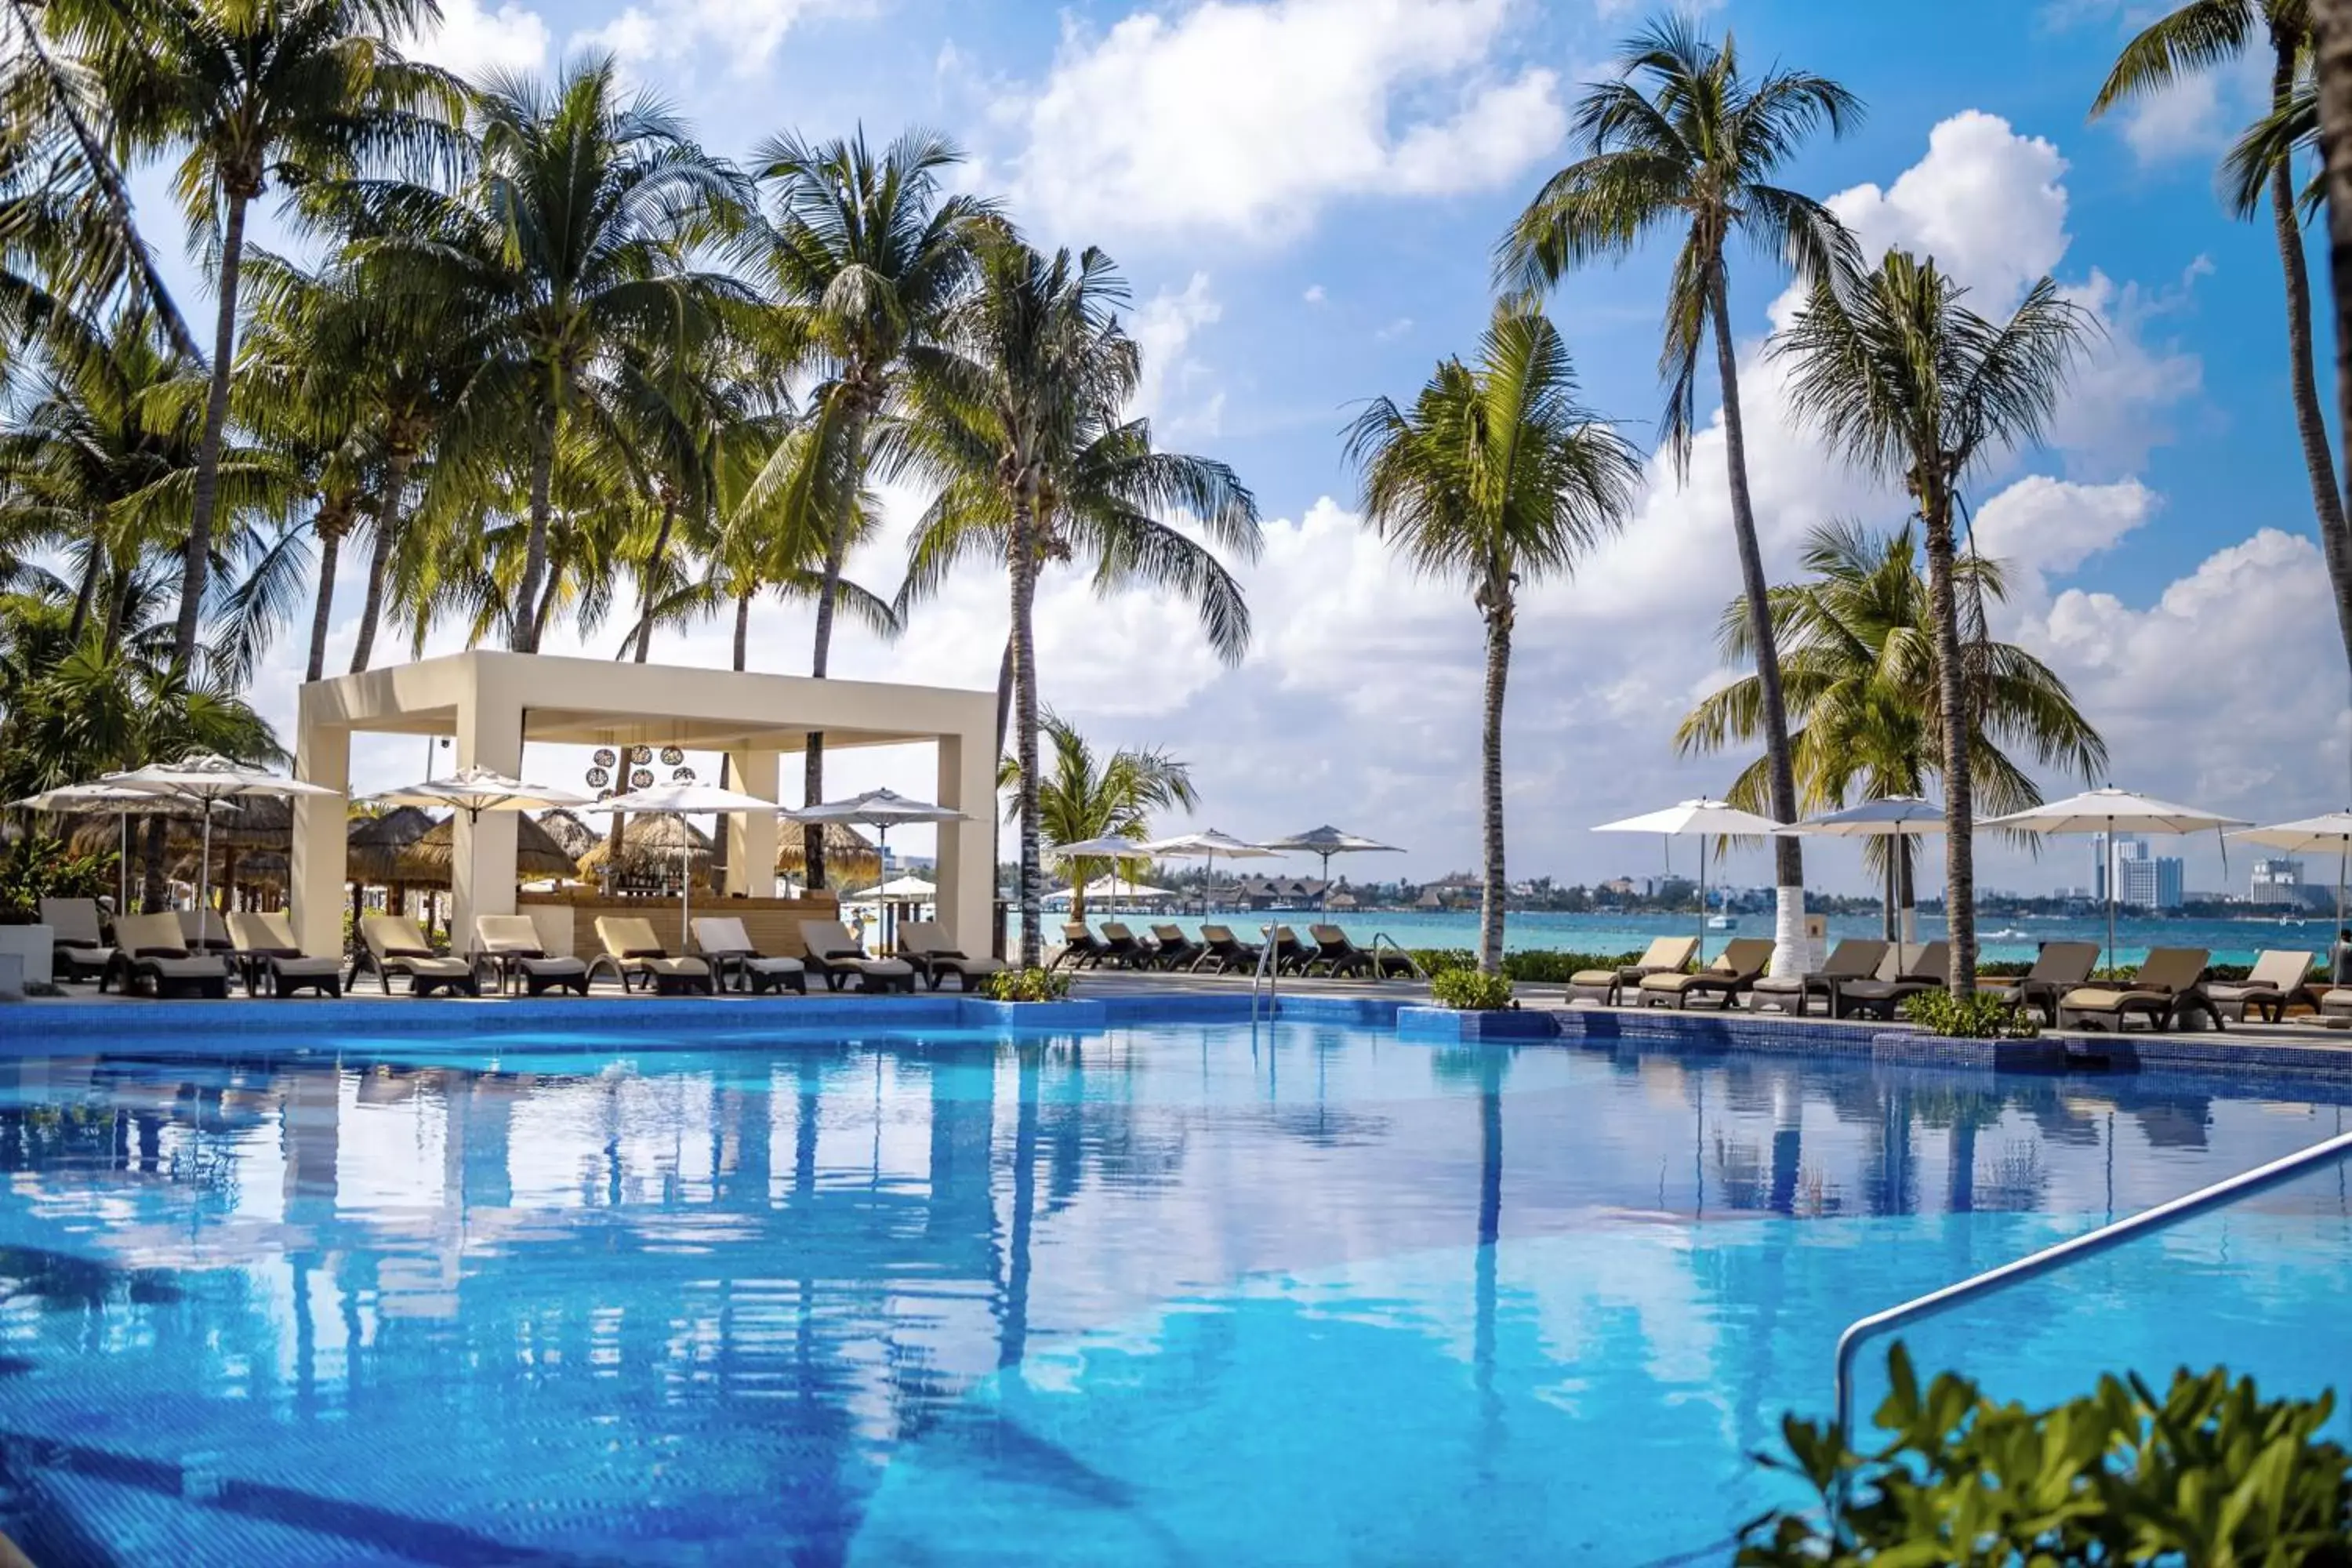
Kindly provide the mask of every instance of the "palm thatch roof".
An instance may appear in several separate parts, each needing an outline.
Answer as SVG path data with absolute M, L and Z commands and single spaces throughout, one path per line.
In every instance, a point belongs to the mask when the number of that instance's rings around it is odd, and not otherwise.
M 517 875 L 527 879 L 577 879 L 581 874 L 575 861 L 538 822 L 518 814 Z M 398 858 L 399 880 L 422 886 L 443 887 L 449 885 L 455 819 L 433 826 L 407 847 Z
M 404 854 L 435 828 L 434 818 L 419 808 L 402 805 L 378 817 L 352 823 L 348 830 L 347 878 L 373 886 L 413 879 L 402 874 Z
M 628 817 L 616 868 L 625 879 L 649 875 L 659 878 L 674 875 L 682 852 L 696 860 L 708 860 L 714 851 L 710 838 L 679 816 L 666 815 L 646 815 Z M 600 835 L 588 852 L 578 858 L 581 872 L 592 874 L 606 863 L 610 839 Z
M 881 861 L 877 846 L 846 824 L 830 823 L 824 826 L 828 879 L 845 878 L 869 883 L 879 879 Z M 799 880 L 805 874 L 804 829 L 802 825 L 789 821 L 780 824 L 777 871 Z
M 571 811 L 559 808 L 547 811 L 537 817 L 537 823 L 575 863 L 603 840 L 604 836 L 593 831 Z

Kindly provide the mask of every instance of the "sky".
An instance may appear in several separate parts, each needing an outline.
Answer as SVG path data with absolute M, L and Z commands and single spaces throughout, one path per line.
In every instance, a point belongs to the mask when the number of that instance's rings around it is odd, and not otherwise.
M 596 48 L 689 119 L 712 151 L 744 158 L 766 136 L 940 129 L 967 149 L 966 184 L 1001 196 L 1035 242 L 1103 246 L 1129 278 L 1149 370 L 1140 400 L 1160 444 L 1226 459 L 1255 494 L 1265 521 L 1264 558 L 1244 570 L 1256 635 L 1238 668 L 1218 664 L 1187 607 L 1142 592 L 1097 600 L 1073 573 L 1049 574 L 1036 609 L 1045 701 L 1101 743 L 1159 746 L 1191 764 L 1202 808 L 1165 825 L 1269 838 L 1329 821 L 1406 848 L 1362 869 L 1425 879 L 1475 864 L 1481 626 L 1465 589 L 1412 576 L 1363 524 L 1339 432 L 1365 398 L 1411 396 L 1443 356 L 1471 352 L 1489 311 L 1491 245 L 1545 175 L 1570 160 L 1572 105 L 1643 12 L 1625 0 L 443 0 L 445 25 L 416 51 L 458 69 L 541 71 Z M 1748 56 L 1835 76 L 1868 105 L 1857 132 L 1811 145 L 1783 181 L 1828 200 L 1873 255 L 1895 243 L 1931 254 L 1995 314 L 2046 272 L 2101 321 L 2102 337 L 2072 384 L 2045 448 L 2005 455 L 1970 489 L 1979 548 L 2007 562 L 2013 587 L 1997 629 L 2052 662 L 2109 742 L 2111 783 L 2257 821 L 2307 816 L 2352 800 L 2352 708 L 2288 405 L 2282 286 L 2270 227 L 2232 220 L 2214 193 L 2217 158 L 2263 96 L 2259 72 L 2233 69 L 2093 124 L 2087 104 L 2120 44 L 2150 13 L 2137 0 L 1982 0 L 1962 7 L 1843 0 L 1723 0 L 1703 14 Z M 1727 786 L 1746 758 L 1677 759 L 1671 740 L 1679 715 L 1726 677 L 1713 647 L 1717 615 L 1738 588 L 1713 378 L 1686 483 L 1654 455 L 1635 516 L 1574 574 L 1524 597 L 1505 731 L 1510 874 L 1588 881 L 1660 865 L 1655 844 L 1591 833 L 1594 825 Z M 1790 307 L 1776 263 L 1741 251 L 1731 263 L 1753 489 L 1769 576 L 1790 581 L 1807 531 L 1830 519 L 1899 524 L 1902 498 L 1848 468 L 1795 422 L 1763 342 Z M 1666 251 L 1570 277 L 1548 301 L 1574 353 L 1586 402 L 1652 451 L 1663 401 L 1656 366 Z M 835 645 L 835 675 L 992 688 L 1006 621 L 1002 577 L 973 574 L 924 607 L 895 645 L 849 628 Z M 2033 891 L 2088 880 L 2088 846 L 2054 840 L 2039 858 L 1980 838 L 1980 885 Z M 837 755 L 829 794 L 879 784 L 931 794 L 927 753 Z M 806 612 L 766 606 L 754 620 L 753 668 L 798 673 L 810 654 Z M 885 535 L 851 563 L 856 580 L 891 593 L 919 493 L 893 493 Z M 355 786 L 406 783 L 423 760 L 415 741 L 383 739 L 355 752 Z M 2243 887 L 2252 853 L 2184 840 L 2190 888 Z M 657 637 L 656 661 L 725 666 L 729 626 Z M 286 649 L 255 695 L 289 736 L 300 650 Z M 1811 850 L 1813 887 L 1874 891 L 1852 847 Z M 347 662 L 357 584 L 345 584 L 328 668 Z M 528 763 L 560 783 L 580 760 L 534 749 Z M 1761 854 L 1732 857 L 1733 881 L 1769 879 Z M 2084 781 L 2043 774 L 2053 798 Z M 618 626 L 583 651 L 609 658 Z

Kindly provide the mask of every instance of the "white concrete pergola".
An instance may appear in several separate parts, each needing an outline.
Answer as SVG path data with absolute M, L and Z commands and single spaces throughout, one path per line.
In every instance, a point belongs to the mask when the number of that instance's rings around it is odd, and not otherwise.
M 304 780 L 349 792 L 351 735 L 362 731 L 454 736 L 455 769 L 477 764 L 521 777 L 524 742 L 722 750 L 730 759 L 731 788 L 775 798 L 783 752 L 804 753 L 806 735 L 822 731 L 827 749 L 935 742 L 939 803 L 968 813 L 971 821 L 940 825 L 936 905 L 951 935 L 970 951 L 986 952 L 994 876 L 992 817 L 995 800 L 995 695 L 991 692 L 477 650 L 306 684 L 300 690 L 295 774 Z M 348 854 L 345 802 L 323 795 L 295 800 L 290 880 L 299 941 L 313 955 L 340 954 Z M 517 828 L 512 816 L 490 813 L 473 825 L 460 813 L 453 832 L 454 930 L 471 931 L 474 916 L 515 911 Z M 729 817 L 728 892 L 772 897 L 779 828 L 774 816 Z

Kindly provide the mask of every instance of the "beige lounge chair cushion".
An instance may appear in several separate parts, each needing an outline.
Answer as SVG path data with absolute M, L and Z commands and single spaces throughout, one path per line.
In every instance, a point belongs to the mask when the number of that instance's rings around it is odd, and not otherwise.
M 2176 998 L 2168 992 L 2090 987 L 2069 991 L 2061 1000 L 2061 1010 L 2079 1012 L 2118 1012 L 2128 1006 L 2168 1007 Z
M 900 951 L 965 973 L 985 973 L 1002 972 L 1007 965 L 992 955 L 969 956 L 956 947 L 937 921 L 908 921 L 898 928 Z M 1155 935 L 1171 932 L 1178 942 L 1183 941 L 1181 931 L 1171 927 L 1155 927 Z
M 52 928 L 58 943 L 90 947 L 102 947 L 104 941 L 98 906 L 94 900 L 73 898 L 43 898 L 38 900 L 39 921 Z
M 342 967 L 340 959 L 302 956 L 284 956 L 272 954 L 264 960 L 272 972 L 281 976 L 304 978 L 339 976 Z
M 754 954 L 741 956 L 739 961 L 751 972 L 765 975 L 787 975 L 803 973 L 806 966 L 802 959 L 786 956 L 762 956 Z
M 1693 973 L 1684 973 L 1645 975 L 1640 981 L 1640 990 L 1655 994 L 1676 994 L 1694 990 L 1729 989 L 1740 984 L 1743 976 L 1721 971 L 1710 970 Z
M 478 915 L 475 922 L 478 950 L 495 955 L 513 955 L 546 952 L 546 944 L 537 925 L 528 914 Z

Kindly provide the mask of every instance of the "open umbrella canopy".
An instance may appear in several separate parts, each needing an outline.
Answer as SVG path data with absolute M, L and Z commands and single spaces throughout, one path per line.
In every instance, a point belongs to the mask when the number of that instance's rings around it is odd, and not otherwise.
M 1148 884 L 1117 881 L 1108 878 L 1099 878 L 1086 886 L 1084 892 L 1088 901 L 1122 900 L 1158 901 L 1177 897 L 1172 890 Z M 1055 890 L 1046 896 L 1048 900 L 1068 899 L 1071 895 L 1067 889 Z
M 934 883 L 915 876 L 902 876 L 878 886 L 848 894 L 844 901 L 858 903 L 871 903 L 887 900 L 911 901 L 929 901 L 936 897 L 937 888 Z
M 2252 826 L 2242 820 L 2192 807 L 2175 805 L 2110 785 L 1998 817 L 1984 819 L 1978 826 L 2028 833 L 2074 834 L 2111 831 L 2178 835 Z
M 659 783 L 643 789 L 615 795 L 596 803 L 596 809 L 631 814 L 697 814 L 776 813 L 777 803 L 709 784 L 695 782 Z
M 1864 802 L 1856 805 L 1801 819 L 1795 824 L 1773 828 L 1777 834 L 1853 837 L 1914 836 L 1943 832 L 1946 816 L 1942 805 L 1917 796 L 1895 796 Z
M 528 784 L 488 768 L 466 767 L 450 778 L 431 780 L 380 793 L 371 798 L 383 805 L 455 808 L 478 817 L 482 812 L 515 812 L 590 805 L 593 797 L 568 789 Z
M 1661 835 L 1664 836 L 1751 837 L 1769 836 L 1781 830 L 1782 823 L 1733 806 L 1725 802 L 1701 797 L 1656 811 L 1598 826 L 1592 831 Z
M 969 815 L 958 809 L 910 799 L 887 789 L 877 789 L 837 802 L 824 803 L 782 811 L 783 818 L 803 824 L 842 823 L 887 829 L 892 826 L 969 820 Z
M 1266 842 L 1265 847 L 1275 850 L 1318 854 L 1326 857 L 1335 854 L 1359 852 L 1403 852 L 1397 847 L 1327 826 Z
M 175 762 L 152 764 L 131 772 L 105 774 L 100 783 L 154 794 L 209 802 L 247 795 L 339 795 L 343 792 L 295 779 L 215 754 L 191 753 Z
M 57 787 L 40 794 L 7 803 L 8 807 L 54 815 L 139 815 L 158 814 L 195 816 L 206 806 L 182 797 L 158 795 L 150 790 L 112 783 L 90 783 Z M 226 803 L 214 803 L 213 809 L 222 813 L 234 813 L 238 807 Z
M 1047 846 L 1045 852 L 1048 858 L 1065 861 L 1087 858 L 1149 859 L 1144 842 L 1130 837 L 1111 835 L 1075 842 Z
M 2233 832 L 2227 836 L 2234 839 L 2296 853 L 2342 852 L 2352 846 L 2352 811 L 2339 811 L 2292 822 Z
M 1265 846 L 1245 841 L 1213 828 L 1205 831 L 1140 843 L 1135 847 L 1137 855 L 1155 858 L 1214 859 L 1221 858 L 1276 858 L 1283 852 Z

